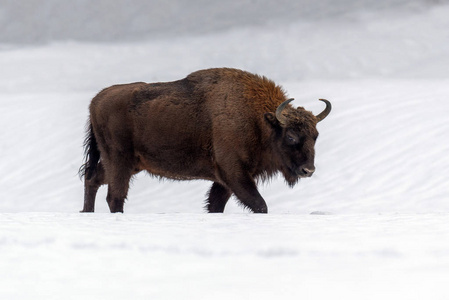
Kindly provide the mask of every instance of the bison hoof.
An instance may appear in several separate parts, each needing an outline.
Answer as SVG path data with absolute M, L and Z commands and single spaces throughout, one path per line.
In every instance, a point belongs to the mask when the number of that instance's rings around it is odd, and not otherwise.
M 261 208 L 256 209 L 255 208 L 254 213 L 266 213 L 264 214 L 268 213 L 267 208 L 268 207 L 263 207 Z

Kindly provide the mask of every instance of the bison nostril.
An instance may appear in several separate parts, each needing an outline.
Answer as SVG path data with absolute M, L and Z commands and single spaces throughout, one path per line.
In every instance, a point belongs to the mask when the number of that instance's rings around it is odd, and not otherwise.
M 313 168 L 302 168 L 302 171 L 303 175 L 310 177 L 314 173 L 315 169 Z

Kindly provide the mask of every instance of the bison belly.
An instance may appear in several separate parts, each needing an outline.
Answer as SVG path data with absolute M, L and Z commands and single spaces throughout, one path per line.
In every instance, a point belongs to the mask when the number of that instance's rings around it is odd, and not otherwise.
M 139 162 L 139 169 L 146 170 L 152 174 L 168 178 L 185 180 L 198 179 L 214 180 L 214 168 L 211 150 L 211 139 L 210 132 L 204 118 L 199 117 L 197 112 L 202 109 L 194 106 L 186 106 L 178 102 L 174 103 L 166 99 L 156 99 L 145 105 L 135 114 L 134 133 L 134 150 Z

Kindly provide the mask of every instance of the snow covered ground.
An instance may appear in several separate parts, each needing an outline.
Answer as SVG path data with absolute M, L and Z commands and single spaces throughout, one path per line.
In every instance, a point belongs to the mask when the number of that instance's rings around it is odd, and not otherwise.
M 208 4 L 187 18 L 177 20 L 166 31 L 168 36 L 138 33 L 146 26 L 158 29 L 157 22 L 143 23 L 125 39 L 126 32 L 117 31 L 117 41 L 110 31 L 100 44 L 91 33 L 72 22 L 57 28 L 70 13 L 68 9 L 41 24 L 54 29 L 53 41 L 37 26 L 35 38 L 26 38 L 30 20 L 17 25 L 9 14 L 19 10 L 0 1 L 0 24 L 9 24 L 0 38 L 0 199 L 0 299 L 246 299 L 250 298 L 273 299 L 448 299 L 449 255 L 449 124 L 447 116 L 449 112 L 449 4 L 444 1 L 364 1 L 360 2 L 342 1 L 338 6 L 303 0 L 285 3 L 285 8 L 253 6 L 247 1 L 233 1 L 224 9 Z M 268 204 L 270 214 L 266 216 L 248 214 L 231 199 L 223 215 L 207 215 L 202 207 L 210 182 L 160 182 L 142 173 L 134 180 L 123 215 L 109 215 L 105 199 L 105 187 L 99 191 L 95 214 L 81 215 L 83 186 L 77 175 L 83 152 L 82 145 L 89 101 L 101 88 L 117 83 L 137 81 L 165 81 L 179 79 L 198 69 L 221 66 L 236 67 L 268 76 L 284 87 L 297 105 L 319 113 L 323 107 L 318 98 L 331 99 L 334 109 L 330 116 L 319 125 L 320 137 L 317 143 L 316 174 L 290 190 L 280 177 L 259 188 Z M 48 0 L 35 11 L 46 17 L 53 2 Z M 112 17 L 124 7 L 108 10 Z M 174 7 L 182 11 L 182 1 L 175 1 Z M 195 23 L 201 12 L 210 14 Z M 211 28 L 201 29 L 209 21 Z M 137 42 L 139 34 L 147 38 Z
M 83 215 L 71 213 L 0 214 L 1 288 L 1 299 L 270 299 L 447 299 L 449 291 L 447 284 L 449 264 L 449 229 L 447 225 L 448 214 L 412 215 L 258 215 L 236 214 L 229 215 L 187 214 L 126 214 L 122 215 L 100 214 Z

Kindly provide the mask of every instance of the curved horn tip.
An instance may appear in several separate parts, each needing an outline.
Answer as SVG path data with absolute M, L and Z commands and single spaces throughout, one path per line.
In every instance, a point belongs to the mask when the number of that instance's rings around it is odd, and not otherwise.
M 283 102 L 277 107 L 276 112 L 275 114 L 277 119 L 281 124 L 285 124 L 286 123 L 286 119 L 282 112 L 286 106 L 288 104 L 294 100 L 294 98 L 290 98 Z
M 321 101 L 325 102 L 326 106 L 326 107 L 323 112 L 316 116 L 318 122 L 322 121 L 323 119 L 327 117 L 327 115 L 331 112 L 332 108 L 331 102 L 325 99 L 318 99 Z

